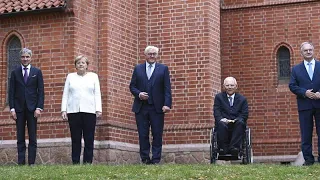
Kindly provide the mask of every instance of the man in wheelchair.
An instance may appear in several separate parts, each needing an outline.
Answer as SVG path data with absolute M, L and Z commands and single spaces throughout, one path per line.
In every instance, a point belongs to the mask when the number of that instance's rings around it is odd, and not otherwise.
M 214 105 L 213 111 L 215 120 L 215 127 L 217 134 L 217 141 L 220 155 L 230 154 L 233 156 L 238 156 L 243 137 L 245 133 L 246 127 L 246 123 L 248 116 L 248 104 L 246 98 L 240 94 L 236 92 L 237 88 L 237 80 L 233 77 L 226 77 L 223 86 L 225 91 L 220 93 L 215 96 Z

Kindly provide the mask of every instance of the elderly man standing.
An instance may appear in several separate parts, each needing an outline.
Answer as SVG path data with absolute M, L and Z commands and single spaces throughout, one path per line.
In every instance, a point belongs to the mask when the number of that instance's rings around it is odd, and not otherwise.
M 236 92 L 237 88 L 237 80 L 233 77 L 228 77 L 224 80 L 224 84 L 223 84 L 225 92 L 218 93 L 215 97 L 213 110 L 215 121 L 215 125 L 217 132 L 219 152 L 221 154 L 225 154 L 230 153 L 235 156 L 239 156 L 238 155 L 245 130 L 248 114 L 248 104 L 246 98 L 240 94 Z
M 291 77 L 289 85 L 290 91 L 296 95 L 297 99 L 298 110 L 300 126 L 301 136 L 301 147 L 302 151 L 305 161 L 304 165 L 306 166 L 313 165 L 315 160 L 312 151 L 312 145 L 313 123 L 313 119 L 315 119 L 316 129 L 318 137 L 318 152 L 320 156 L 320 92 L 320 75 L 319 77 L 320 69 L 320 62 L 314 59 L 314 46 L 309 42 L 303 42 L 300 47 L 300 51 L 303 58 L 302 62 L 294 66 L 292 69 Z M 318 157 L 318 161 L 320 162 L 320 157 Z
M 156 62 L 158 56 L 159 50 L 156 46 L 148 46 L 144 51 L 146 62 L 142 64 L 137 65 L 134 69 L 129 87 L 131 92 L 135 98 L 134 99 L 132 110 L 135 114 L 136 122 L 139 136 L 140 156 L 143 164 L 157 164 L 161 161 L 162 143 L 162 138 L 164 123 L 164 115 L 170 110 L 172 102 L 170 78 L 168 67 L 162 64 Z M 151 160 L 149 155 L 150 153 L 149 130 L 151 126 L 152 137 L 153 135 L 152 146 L 152 157 Z
M 32 51 L 26 48 L 23 48 L 20 53 L 21 59 L 21 64 L 19 67 L 12 71 L 10 80 L 9 99 L 9 103 L 11 115 L 12 119 L 16 122 L 17 134 L 18 163 L 18 165 L 24 165 L 25 163 L 26 144 L 25 139 L 25 127 L 27 123 L 29 139 L 28 152 L 28 164 L 32 166 L 35 162 L 37 145 L 37 118 L 39 117 L 44 106 L 44 87 L 43 78 L 41 70 L 35 67 L 31 66 Z

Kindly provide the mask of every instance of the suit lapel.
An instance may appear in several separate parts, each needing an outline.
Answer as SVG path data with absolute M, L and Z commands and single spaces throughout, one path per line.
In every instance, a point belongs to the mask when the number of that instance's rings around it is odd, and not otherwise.
M 318 75 L 320 72 L 319 73 L 320 69 L 319 70 L 320 66 L 320 61 L 319 63 L 316 59 L 315 61 L 315 64 L 313 76 L 313 80 L 317 78 L 315 77 L 318 77 Z
M 146 71 L 146 63 L 144 63 L 143 65 L 142 63 L 141 69 L 142 67 L 142 71 L 141 71 L 143 74 L 144 79 L 148 80 L 148 79 Z
M 238 100 L 239 97 L 236 92 L 234 98 L 233 103 L 233 107 L 235 105 Z
M 311 80 L 308 73 L 306 68 L 304 64 L 304 61 L 302 61 L 302 63 L 300 65 L 300 72 L 304 74 L 303 77 L 307 77 L 311 82 Z
M 225 102 L 229 107 L 230 105 L 227 93 L 225 91 L 224 100 Z
M 156 62 L 154 70 L 150 78 L 152 81 L 152 87 L 154 85 L 157 75 L 159 68 L 159 64 L 157 63 Z
M 26 82 L 27 85 L 30 79 L 35 73 L 35 70 L 31 65 L 29 75 L 27 80 L 27 84 Z
M 23 84 L 24 82 L 22 71 L 21 65 L 16 69 L 17 73 L 17 77 L 19 80 L 19 82 L 20 80 Z

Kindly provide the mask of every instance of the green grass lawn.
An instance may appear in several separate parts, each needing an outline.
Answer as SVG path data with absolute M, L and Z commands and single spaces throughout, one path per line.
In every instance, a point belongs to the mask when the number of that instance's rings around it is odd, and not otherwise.
M 27 166 L 0 166 L 0 179 L 18 179 L 22 180 L 31 179 L 98 179 L 117 179 L 121 180 L 128 179 L 132 180 L 137 179 L 146 180 L 150 179 L 191 180 L 195 179 L 199 180 L 212 179 L 227 179 L 225 180 L 234 179 L 262 179 L 279 180 L 283 179 L 292 180 L 309 180 L 320 179 L 320 165 L 316 165 L 307 167 L 300 167 L 281 165 L 264 165 L 260 164 L 246 165 L 181 165 L 165 164 L 163 165 L 121 165 L 117 166 L 113 165 L 81 165 L 77 166 L 67 165 L 40 165 L 31 167 Z

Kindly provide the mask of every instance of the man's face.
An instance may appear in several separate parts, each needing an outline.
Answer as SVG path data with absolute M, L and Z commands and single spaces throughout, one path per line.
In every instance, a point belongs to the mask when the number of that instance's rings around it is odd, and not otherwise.
M 148 53 L 146 55 L 145 53 L 146 59 L 146 61 L 150 64 L 151 64 L 155 63 L 158 55 L 155 49 L 150 49 Z
M 227 94 L 229 95 L 233 95 L 235 92 L 237 88 L 237 86 L 235 82 L 233 81 L 235 80 L 229 79 L 227 80 L 226 80 L 224 84 L 224 88 Z
M 311 61 L 313 58 L 314 51 L 313 50 L 313 46 L 309 44 L 304 44 L 301 48 L 301 54 L 306 61 Z
M 21 64 L 25 67 L 26 67 L 30 64 L 31 60 L 31 56 L 27 53 L 25 53 L 21 55 Z

